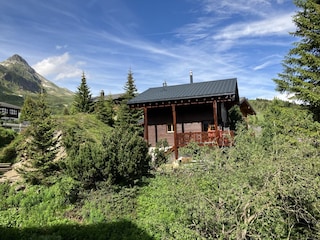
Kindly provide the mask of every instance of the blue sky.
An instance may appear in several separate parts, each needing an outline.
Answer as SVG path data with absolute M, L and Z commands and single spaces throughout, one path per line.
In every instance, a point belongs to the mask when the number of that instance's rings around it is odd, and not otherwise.
M 296 29 L 291 17 L 298 10 L 291 0 L 141 0 L 52 0 L 48 1 L 36 0 L 0 0 L 0 62 L 15 54 L 19 54 L 39 73 L 59 86 L 75 91 L 80 84 L 82 72 L 85 72 L 92 95 L 98 95 L 102 89 L 107 94 L 122 93 L 128 72 L 131 68 L 139 93 L 149 88 L 161 86 L 164 81 L 169 85 L 188 83 L 190 70 L 192 70 L 194 82 L 199 82 L 237 77 L 240 95 L 250 99 L 261 98 L 271 99 L 280 94 L 275 91 L 275 85 L 272 80 L 282 71 L 282 61 L 296 39 L 288 34 Z

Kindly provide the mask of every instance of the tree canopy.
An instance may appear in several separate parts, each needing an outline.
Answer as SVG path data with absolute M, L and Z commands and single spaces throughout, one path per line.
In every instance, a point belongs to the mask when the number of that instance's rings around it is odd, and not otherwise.
M 295 37 L 299 37 L 300 41 L 294 43 L 294 47 L 289 51 L 283 62 L 283 73 L 278 74 L 279 79 L 273 79 L 277 85 L 277 90 L 281 92 L 293 93 L 295 98 L 309 104 L 314 113 L 318 114 L 318 118 L 319 120 L 320 106 L 320 0 L 295 0 L 295 4 L 301 9 L 293 18 L 293 21 L 297 27 L 295 32 L 289 33 Z

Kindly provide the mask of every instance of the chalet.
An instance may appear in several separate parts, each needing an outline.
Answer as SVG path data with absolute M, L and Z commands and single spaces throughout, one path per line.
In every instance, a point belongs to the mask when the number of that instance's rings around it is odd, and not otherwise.
M 16 120 L 18 119 L 20 115 L 21 107 L 6 103 L 2 102 L 0 102 L 0 118 L 5 119 L 12 119 Z
M 94 103 L 98 101 L 101 96 L 103 96 L 104 100 L 109 100 L 107 99 L 111 98 L 114 104 L 119 105 L 124 99 L 124 93 L 114 94 L 105 95 L 104 91 L 102 90 L 101 89 L 100 96 L 94 97 L 92 99 Z
M 162 87 L 157 87 L 148 89 L 129 101 L 128 105 L 132 108 L 144 109 L 144 137 L 151 146 L 155 146 L 158 141 L 166 138 L 170 146 L 173 146 L 175 153 L 175 157 L 178 158 L 178 148 L 184 146 L 192 141 L 205 145 L 230 146 L 234 135 L 234 129 L 230 129 L 228 110 L 234 106 L 240 104 L 237 81 L 236 78 L 221 80 L 193 83 L 192 75 L 190 75 L 190 83 L 187 84 L 168 86 L 165 82 Z M 247 113 L 245 109 L 247 105 L 242 109 Z
M 246 98 L 242 97 L 240 100 L 240 110 L 244 118 L 247 118 L 249 114 L 250 115 L 256 115 L 256 112 L 255 111 L 249 102 Z

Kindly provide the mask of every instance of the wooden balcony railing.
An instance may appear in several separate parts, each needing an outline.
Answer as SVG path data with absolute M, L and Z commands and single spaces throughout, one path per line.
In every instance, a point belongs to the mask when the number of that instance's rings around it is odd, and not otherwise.
M 193 141 L 201 145 L 216 146 L 221 146 L 219 147 L 228 146 L 232 146 L 233 144 L 234 135 L 234 131 L 230 130 L 217 130 L 219 131 L 212 130 L 214 131 L 202 132 L 195 132 L 181 133 L 177 133 L 177 143 L 178 147 L 182 147 Z

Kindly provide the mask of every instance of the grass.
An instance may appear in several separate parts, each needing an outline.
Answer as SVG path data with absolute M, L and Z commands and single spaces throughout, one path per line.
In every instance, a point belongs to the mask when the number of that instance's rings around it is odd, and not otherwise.
M 111 127 L 98 120 L 97 120 L 95 115 L 82 113 L 77 113 L 79 114 L 71 115 L 55 115 L 54 118 L 58 124 L 57 129 L 62 129 L 60 130 L 65 131 L 68 129 L 77 129 L 77 131 L 82 132 L 85 137 L 86 135 L 88 139 L 93 139 L 97 141 L 101 141 L 102 133 L 107 133 L 111 131 L 112 129 Z

